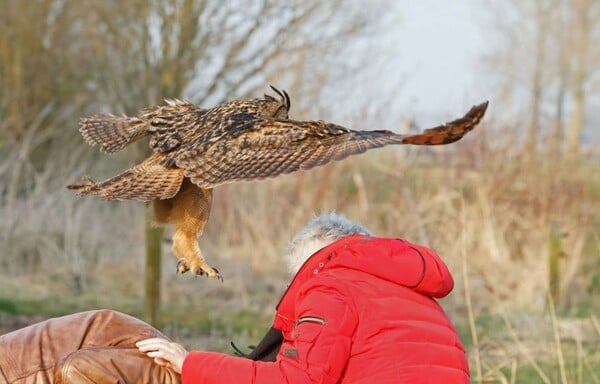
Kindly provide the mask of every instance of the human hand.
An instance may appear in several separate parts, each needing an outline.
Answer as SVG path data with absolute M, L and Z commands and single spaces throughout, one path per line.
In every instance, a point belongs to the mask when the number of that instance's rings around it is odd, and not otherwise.
M 154 359 L 155 363 L 159 365 L 168 367 L 178 373 L 181 374 L 183 363 L 189 352 L 181 345 L 162 338 L 152 338 L 139 341 L 136 344 L 140 352 L 144 353 L 148 356 Z

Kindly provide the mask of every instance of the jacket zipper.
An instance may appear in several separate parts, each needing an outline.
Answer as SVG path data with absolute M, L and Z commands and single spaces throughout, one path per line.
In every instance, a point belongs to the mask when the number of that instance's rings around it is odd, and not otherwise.
M 314 316 L 306 316 L 299 318 L 294 324 L 294 328 L 305 322 L 310 322 L 317 323 L 321 325 L 325 325 L 327 322 L 327 320 L 323 318 Z

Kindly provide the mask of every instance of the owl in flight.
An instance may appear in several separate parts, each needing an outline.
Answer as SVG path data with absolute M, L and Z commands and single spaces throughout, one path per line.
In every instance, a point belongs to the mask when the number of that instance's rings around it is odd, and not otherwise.
M 81 184 L 68 185 L 68 189 L 78 190 L 81 195 L 94 195 L 113 200 L 135 200 L 153 203 L 156 222 L 176 225 L 171 249 L 178 259 L 177 271 L 184 274 L 188 270 L 195 274 L 222 279 L 218 270 L 209 266 L 202 255 L 197 240 L 202 233 L 210 213 L 213 188 L 223 184 L 268 178 L 319 166 L 376 148 L 392 144 L 435 145 L 449 144 L 460 139 L 480 122 L 487 108 L 487 102 L 472 107 L 465 116 L 421 133 L 404 135 L 382 130 L 368 131 L 357 131 L 324 121 L 299 121 L 289 119 L 290 99 L 287 93 L 271 87 L 279 98 L 267 95 L 262 99 L 228 101 L 206 110 L 186 101 L 167 99 L 165 105 L 150 107 L 141 111 L 136 117 L 117 116 L 109 114 L 97 114 L 81 120 L 79 130 L 88 144 L 99 145 L 101 152 L 114 153 L 132 142 L 147 136 L 153 154 L 143 161 L 118 175 L 98 183 L 88 178 Z

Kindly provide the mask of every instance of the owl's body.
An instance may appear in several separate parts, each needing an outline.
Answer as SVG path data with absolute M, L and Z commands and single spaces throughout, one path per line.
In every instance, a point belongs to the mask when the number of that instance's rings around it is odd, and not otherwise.
M 296 121 L 288 119 L 290 100 L 288 94 L 273 88 L 280 98 L 265 95 L 264 99 L 229 101 L 206 111 L 186 101 L 168 100 L 166 105 L 145 109 L 136 118 L 107 115 L 95 115 L 81 120 L 80 131 L 90 145 L 99 145 L 102 152 L 114 153 L 134 141 L 149 135 L 149 144 L 154 153 L 141 163 L 110 179 L 97 183 L 89 179 L 83 184 L 68 186 L 84 194 L 94 194 L 108 199 L 154 201 L 156 221 L 174 224 L 173 251 L 179 260 L 178 271 L 183 273 L 190 269 L 194 274 L 220 277 L 219 272 L 207 265 L 198 247 L 197 238 L 202 232 L 209 217 L 213 188 L 224 183 L 262 179 L 318 166 L 375 148 L 391 144 L 439 145 L 457 141 L 478 124 L 485 112 L 487 103 L 475 106 L 462 118 L 415 135 L 400 135 L 387 131 L 354 131 L 325 121 Z

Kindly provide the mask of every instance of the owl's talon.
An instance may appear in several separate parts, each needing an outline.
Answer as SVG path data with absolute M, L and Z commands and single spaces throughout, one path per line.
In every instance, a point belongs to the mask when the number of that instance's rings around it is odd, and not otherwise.
M 218 279 L 222 281 L 222 277 L 218 271 L 218 270 L 207 265 L 205 266 L 200 265 L 195 267 L 190 268 L 191 272 L 196 275 L 201 276 L 206 276 L 210 278 L 214 278 Z
M 223 278 L 218 270 L 205 264 L 188 263 L 185 259 L 180 259 L 177 264 L 177 273 L 182 274 L 189 271 L 196 276 L 206 276 L 210 278 L 215 278 L 223 283 Z
M 222 276 L 218 270 L 216 268 L 212 267 L 212 268 L 216 273 L 216 274 L 215 278 L 221 282 L 222 284 L 224 280 Z
M 190 270 L 190 268 L 185 260 L 181 259 L 180 259 L 177 264 L 177 266 L 176 273 L 183 274 L 188 271 Z

